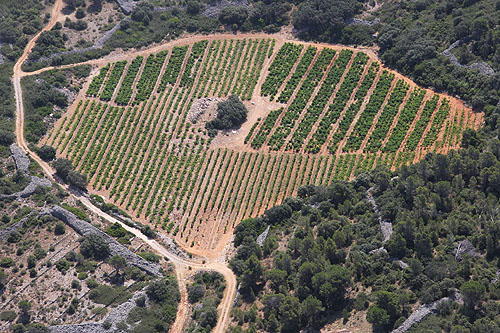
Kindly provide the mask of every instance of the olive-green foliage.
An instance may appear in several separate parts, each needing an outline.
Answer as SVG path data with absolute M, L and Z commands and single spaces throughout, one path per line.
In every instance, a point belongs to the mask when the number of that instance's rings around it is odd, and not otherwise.
M 285 203 L 270 210 L 260 217 L 242 221 L 235 230 L 235 245 L 239 248 L 229 265 L 238 276 L 244 309 L 256 303 L 255 312 L 234 310 L 234 318 L 240 325 L 244 322 L 253 323 L 257 329 L 296 331 L 308 326 L 320 329 L 330 316 L 342 314 L 345 320 L 351 311 L 366 311 L 366 319 L 381 331 L 390 331 L 398 326 L 410 315 L 415 303 L 426 304 L 460 291 L 465 305 L 442 303 L 437 312 L 438 321 L 431 318 L 414 331 L 426 329 L 451 331 L 454 326 L 469 326 L 473 332 L 494 331 L 500 324 L 494 313 L 499 310 L 495 303 L 500 297 L 500 282 L 490 283 L 495 277 L 500 260 L 499 227 L 496 221 L 500 195 L 500 141 L 495 138 L 485 140 L 484 134 L 475 136 L 477 140 L 466 149 L 444 155 L 429 155 L 419 163 L 393 172 L 379 168 L 369 174 L 363 174 L 351 182 L 335 182 L 327 188 L 320 186 L 306 186 L 299 189 L 297 200 L 301 200 L 301 205 Z M 383 244 L 378 218 L 367 198 L 367 190 L 372 187 L 371 191 L 383 219 L 393 223 L 393 232 L 389 240 Z M 455 256 L 459 241 L 470 240 L 479 256 L 473 253 Z M 269 244 L 261 248 L 254 240 L 270 224 Z M 273 237 L 285 243 L 277 249 L 272 245 Z M 393 259 L 400 259 L 409 266 L 403 269 Z M 376 250 L 385 247 L 387 252 Z M 354 285 L 356 292 L 349 291 Z

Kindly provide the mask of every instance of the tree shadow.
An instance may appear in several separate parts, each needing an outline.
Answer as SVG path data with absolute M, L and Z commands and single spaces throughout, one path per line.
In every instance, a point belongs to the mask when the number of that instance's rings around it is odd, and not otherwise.
M 75 11 L 75 8 L 74 7 L 66 6 L 62 9 L 62 14 L 65 15 L 69 15 Z

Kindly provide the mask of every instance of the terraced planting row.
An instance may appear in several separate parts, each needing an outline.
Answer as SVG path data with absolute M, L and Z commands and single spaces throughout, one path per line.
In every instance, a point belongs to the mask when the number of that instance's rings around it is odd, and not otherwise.
M 88 175 L 91 190 L 105 196 L 132 216 L 144 222 L 149 222 L 175 237 L 178 242 L 195 250 L 213 248 L 221 237 L 229 236 L 228 231 L 241 219 L 257 215 L 289 196 L 296 194 L 299 187 L 306 184 L 328 184 L 335 180 L 345 180 L 381 164 L 391 168 L 421 159 L 421 151 L 444 150 L 459 144 L 463 129 L 479 122 L 470 111 L 458 110 L 444 98 L 435 98 L 389 71 L 363 53 L 355 50 L 336 50 L 317 45 L 304 45 L 264 38 L 215 38 L 184 45 L 180 44 L 156 54 L 141 55 L 128 62 L 120 61 L 103 66 L 93 78 L 83 99 L 79 99 L 44 140 L 56 148 L 59 156 L 70 158 L 77 170 Z M 187 118 L 191 106 L 197 98 L 212 97 L 224 98 L 237 93 L 253 113 L 267 106 L 268 112 L 252 124 L 246 124 L 235 133 L 222 134 L 214 140 L 207 135 L 203 122 L 193 123 Z
M 316 46 L 295 47 L 286 42 L 278 52 L 269 69 L 261 90 L 261 96 L 271 99 L 281 91 L 276 101 L 284 105 L 281 115 L 275 110 L 270 112 L 268 116 L 254 126 L 244 142 L 254 149 L 261 150 L 301 152 L 316 154 L 329 152 L 333 154 L 348 153 L 358 153 L 396 152 L 400 150 L 413 151 L 424 147 L 426 151 L 437 151 L 446 147 L 457 147 L 457 138 L 467 125 L 460 126 L 450 118 L 454 113 L 451 107 L 436 108 L 436 101 L 432 99 L 425 102 L 427 106 L 420 110 L 426 92 L 402 79 L 395 80 L 395 74 L 385 69 L 380 72 L 380 66 L 376 61 L 371 62 L 367 72 L 363 74 L 368 63 L 368 55 L 357 51 L 352 62 L 348 67 L 349 60 L 354 52 L 350 50 L 341 50 L 324 77 L 325 66 L 319 69 L 325 49 L 318 55 Z M 443 139 L 438 142 L 439 133 L 445 132 Z M 433 123 L 427 128 L 429 122 Z

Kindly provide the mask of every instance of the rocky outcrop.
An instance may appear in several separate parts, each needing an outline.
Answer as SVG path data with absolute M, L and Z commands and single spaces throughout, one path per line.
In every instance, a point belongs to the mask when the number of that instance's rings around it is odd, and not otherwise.
M 123 12 L 127 15 L 128 15 L 132 12 L 135 7 L 137 3 L 137 1 L 131 0 L 117 0 L 118 3 Z
M 256 241 L 261 247 L 263 244 L 263 243 L 267 237 L 270 229 L 270 226 L 268 225 L 265 231 L 258 236 Z
M 35 192 L 38 187 L 50 187 L 53 185 L 52 184 L 49 180 L 44 178 L 40 178 L 36 176 L 31 176 L 31 181 L 27 186 L 27 187 L 20 192 L 19 192 L 14 195 L 20 197 L 25 198 L 30 196 Z
M 172 253 L 181 258 L 188 258 L 188 256 L 183 250 L 179 248 L 173 239 L 162 233 L 158 232 L 156 235 L 157 240 L 159 240 L 164 247 L 166 247 L 169 252 Z
M 101 323 L 85 323 L 87 324 L 64 325 L 60 325 L 48 327 L 49 331 L 53 333 L 109 333 L 110 331 L 105 329 Z
M 4 199 L 13 198 L 19 199 L 28 197 L 35 193 L 36 189 L 39 187 L 51 187 L 52 183 L 48 179 L 42 178 L 35 176 L 30 176 L 30 183 L 21 191 L 11 194 L 4 195 L 0 195 L 0 200 Z M 30 160 L 29 158 L 20 147 L 15 144 L 10 145 L 10 150 L 17 168 L 18 170 L 26 175 L 30 174 L 29 173 Z
M 1 230 L 0 231 L 0 241 L 5 240 L 11 233 L 16 231 L 22 227 L 25 221 L 26 221 L 33 215 L 31 214 L 23 218 L 17 222 Z
M 45 57 L 41 57 L 37 59 L 29 60 L 27 62 L 35 63 L 44 61 L 48 61 L 54 58 L 72 54 L 76 54 L 83 53 L 94 50 L 100 49 L 104 46 L 105 42 L 109 40 L 114 34 L 120 28 L 121 22 L 130 20 L 130 17 L 125 17 L 124 19 L 116 24 L 113 28 L 108 31 L 98 40 L 91 46 L 85 48 L 77 49 L 66 51 L 54 53 L 50 55 Z
M 136 307 L 136 300 L 143 296 L 145 296 L 147 301 L 146 287 L 140 291 L 136 292 L 129 300 L 121 304 L 110 312 L 103 322 L 106 322 L 112 325 L 112 327 L 116 327 L 116 323 L 117 324 L 121 322 L 125 322 L 128 316 L 132 309 Z
M 201 98 L 194 101 L 188 112 L 188 118 L 190 122 L 194 124 L 198 121 L 199 117 L 205 113 L 206 111 L 213 103 L 217 103 L 223 100 L 224 99 L 216 98 Z
M 370 21 L 358 18 L 351 18 L 345 21 L 349 25 L 358 25 L 371 26 L 380 23 L 380 20 L 378 19 L 372 20 Z
M 458 261 L 462 260 L 464 255 L 468 255 L 471 257 L 476 257 L 480 256 L 479 251 L 478 253 L 474 246 L 469 240 L 466 239 L 459 242 L 458 242 L 457 246 L 455 250 L 455 259 Z
M 230 6 L 240 7 L 244 7 L 245 8 L 250 9 L 250 6 L 247 0 L 217 0 L 209 2 L 209 3 L 205 9 L 204 9 L 202 14 L 207 17 L 216 18 L 217 18 L 223 8 Z
M 462 299 L 460 292 L 456 292 L 450 296 L 442 298 L 434 302 L 429 304 L 425 304 L 417 308 L 403 323 L 403 324 L 396 329 L 391 332 L 394 333 L 402 333 L 407 331 L 414 325 L 420 322 L 428 315 L 432 313 L 435 313 L 439 305 L 444 302 L 453 301 L 461 303 Z
M 473 63 L 469 65 L 465 65 L 461 64 L 456 56 L 451 53 L 453 49 L 463 44 L 465 40 L 458 40 L 453 43 L 445 50 L 441 54 L 449 59 L 452 64 L 458 67 L 462 67 L 472 69 L 476 69 L 481 73 L 485 75 L 490 76 L 495 74 L 495 72 L 487 63 L 483 62 Z
M 54 207 L 47 208 L 42 211 L 41 215 L 51 215 L 61 220 L 67 224 L 77 232 L 82 235 L 97 234 L 103 237 L 108 243 L 112 255 L 119 255 L 125 258 L 128 264 L 137 267 L 151 275 L 160 276 L 162 275 L 160 271 L 160 266 L 149 262 L 134 253 L 119 243 L 109 235 L 103 232 L 89 223 L 79 219 L 72 213 L 58 206 L 52 206 Z
M 136 307 L 136 300 L 143 296 L 146 298 L 146 303 L 149 301 L 146 293 L 146 287 L 136 293 L 127 301 L 115 308 L 107 315 L 105 319 L 98 323 L 68 324 L 70 325 L 57 325 L 49 327 L 49 331 L 55 333 L 97 333 L 112 332 L 119 329 L 115 326 L 119 323 L 125 323 L 128 316 L 132 309 Z M 104 327 L 104 322 L 111 326 L 107 330 Z
M 20 171 L 24 173 L 28 173 L 29 170 L 30 160 L 29 158 L 24 152 L 17 144 L 13 143 L 10 147 L 10 150 L 17 168 Z
M 381 215 L 379 206 L 376 203 L 373 197 L 372 192 L 374 190 L 374 186 L 367 190 L 367 198 L 368 202 L 372 205 L 375 213 L 377 215 L 381 230 L 383 237 L 383 243 L 387 242 L 390 238 L 393 232 L 392 227 L 392 223 L 383 219 Z

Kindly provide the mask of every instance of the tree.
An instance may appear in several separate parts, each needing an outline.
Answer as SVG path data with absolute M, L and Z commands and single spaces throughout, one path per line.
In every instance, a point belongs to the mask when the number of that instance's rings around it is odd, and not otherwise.
M 65 224 L 63 222 L 59 221 L 55 224 L 54 233 L 57 235 L 61 235 L 65 233 Z
M 187 13 L 191 15 L 195 15 L 199 13 L 200 11 L 200 4 L 198 1 L 194 0 L 191 0 L 187 2 L 187 6 L 186 9 Z
M 76 7 L 85 6 L 85 1 L 83 0 L 64 0 L 64 1 L 70 8 L 75 9 Z
M 462 140 L 461 145 L 463 148 L 474 147 L 478 148 L 482 142 L 478 134 L 475 130 L 468 128 L 466 129 L 465 129 L 462 135 Z
M 340 39 L 343 30 L 346 25 L 346 20 L 358 12 L 361 7 L 359 2 L 348 0 L 307 0 L 300 3 L 293 16 L 293 25 L 298 30 L 301 37 L 307 39 L 319 39 L 325 41 L 336 41 Z
M 70 171 L 68 174 L 67 179 L 68 183 L 80 189 L 85 190 L 87 185 L 87 179 L 86 175 L 79 173 L 75 171 Z
M 246 121 L 248 111 L 237 95 L 231 95 L 227 100 L 218 103 L 217 112 L 217 117 L 206 124 L 206 128 L 209 130 L 221 130 L 234 128 L 239 126 Z
M 476 304 L 482 301 L 485 292 L 485 288 L 483 284 L 477 281 L 472 280 L 464 283 L 461 285 L 460 290 L 463 296 L 465 306 L 469 308 L 474 308 Z
M 4 129 L 0 130 L 0 145 L 8 146 L 14 142 L 15 138 L 14 134 L 11 131 L 3 130 Z
M 206 286 L 200 283 L 195 283 L 188 287 L 188 298 L 190 303 L 195 303 L 202 299 L 205 294 L 206 290 Z
M 399 258 L 403 258 L 406 254 L 407 249 L 406 246 L 406 242 L 404 238 L 398 233 L 393 233 L 393 234 L 387 243 L 387 248 L 391 256 L 393 256 Z
M 62 179 L 66 181 L 67 178 L 69 173 L 73 170 L 73 166 L 71 162 L 67 159 L 63 158 L 59 158 L 53 162 L 53 166 L 56 170 L 56 172 Z
M 271 285 L 271 289 L 277 293 L 279 292 L 281 287 L 284 286 L 286 290 L 287 289 L 286 282 L 287 276 L 287 272 L 283 270 L 277 269 L 271 269 L 267 274 L 267 279 L 270 280 Z
M 106 240 L 101 236 L 97 234 L 90 234 L 85 236 L 81 242 L 80 247 L 80 251 L 83 256 L 88 258 L 92 257 L 98 260 L 101 260 L 107 257 L 110 253 L 110 249 L 108 244 Z
M 180 295 L 176 281 L 174 278 L 165 278 L 167 279 L 158 280 L 154 282 L 147 288 L 146 292 L 150 299 L 157 303 L 162 303 L 170 301 L 171 302 L 178 302 L 180 299 Z
M 385 325 L 389 324 L 390 320 L 389 315 L 388 315 L 386 310 L 382 309 L 376 305 L 371 305 L 368 309 L 366 317 L 367 321 L 373 324 L 378 325 Z
M 248 16 L 248 12 L 246 8 L 242 7 L 232 6 L 225 6 L 221 11 L 219 15 L 219 20 L 224 24 L 231 25 L 235 25 L 237 29 L 240 26 L 244 23 Z
M 55 148 L 52 147 L 47 145 L 44 145 L 38 149 L 37 152 L 40 157 L 45 161 L 47 162 L 53 160 L 56 156 L 56 152 Z
M 214 328 L 217 323 L 217 308 L 214 306 L 209 306 L 204 308 L 204 312 L 201 315 L 199 320 L 199 324 L 203 327 Z
M 127 266 L 127 264 L 126 259 L 119 255 L 115 255 L 110 259 L 109 263 L 116 271 L 116 275 L 119 275 L 120 270 L 121 270 Z
M 299 327 L 300 320 L 299 313 L 300 308 L 300 304 L 297 298 L 293 296 L 286 296 L 280 306 L 280 310 L 279 311 L 281 315 L 282 331 L 285 332 L 297 332 Z
M 313 327 L 317 328 L 318 320 L 318 313 L 324 310 L 323 305 L 322 307 L 322 302 L 310 294 L 300 305 L 300 310 L 302 318 L 302 321 L 312 325 Z

